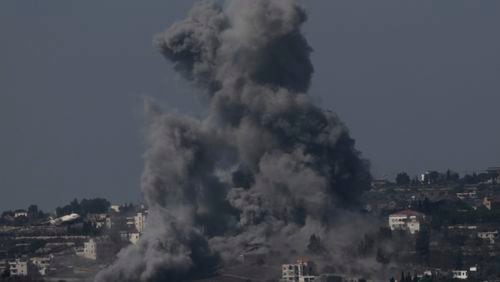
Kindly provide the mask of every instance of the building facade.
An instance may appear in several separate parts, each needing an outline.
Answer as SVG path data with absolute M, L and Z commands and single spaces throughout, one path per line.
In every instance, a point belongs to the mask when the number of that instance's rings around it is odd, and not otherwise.
M 407 231 L 411 234 L 415 234 L 415 233 L 420 231 L 421 225 L 426 216 L 418 212 L 410 210 L 404 210 L 390 215 L 388 220 L 389 226 L 392 231 L 398 230 L 402 230 Z
M 291 282 L 313 282 L 317 277 L 314 273 L 314 265 L 311 261 L 303 260 L 299 260 L 294 264 L 286 264 L 282 265 L 282 276 L 281 281 L 284 282 L 286 281 Z
M 137 232 L 142 233 L 144 230 L 146 226 L 147 213 L 145 212 L 139 212 L 134 218 L 134 225 L 137 231 Z
M 8 262 L 9 266 L 10 274 L 12 276 L 27 276 L 29 272 L 28 273 L 29 269 L 28 261 L 23 260 L 19 259 L 15 259 L 17 260 L 10 261 Z
M 452 278 L 457 279 L 464 280 L 468 279 L 468 272 L 465 270 L 453 270 L 452 273 Z
M 95 260 L 104 258 L 109 257 L 113 254 L 111 243 L 104 237 L 92 238 L 88 241 L 84 243 L 83 251 L 81 253 L 77 253 L 81 256 L 88 259 Z

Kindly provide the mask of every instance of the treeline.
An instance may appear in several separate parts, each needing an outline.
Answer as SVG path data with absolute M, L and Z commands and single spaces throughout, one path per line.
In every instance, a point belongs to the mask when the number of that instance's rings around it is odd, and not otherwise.
M 434 229 L 438 229 L 444 226 L 462 224 L 469 224 L 492 223 L 500 224 L 500 209 L 493 209 L 489 210 L 484 207 L 480 207 L 475 209 L 470 206 L 465 202 L 456 200 L 455 201 L 449 200 L 430 201 L 430 200 L 426 198 L 423 200 L 418 200 L 411 203 L 412 209 L 423 213 L 432 218 L 431 224 Z
M 56 216 L 59 217 L 72 213 L 76 213 L 82 216 L 85 216 L 90 213 L 107 213 L 111 205 L 108 200 L 101 198 L 95 198 L 93 199 L 83 199 L 79 201 L 75 199 L 66 205 L 56 208 Z M 30 205 L 27 209 L 9 210 L 2 212 L 0 219 L 0 224 L 12 225 L 19 225 L 36 222 L 49 217 L 49 214 L 44 212 L 35 205 Z M 133 210 L 135 206 L 131 205 L 124 205 L 123 210 Z
M 15 210 L 11 210 L 3 211 L 0 218 L 0 224 L 7 225 L 21 225 L 32 222 L 35 222 L 47 216 L 43 211 L 39 209 L 37 205 L 31 205 L 25 210 L 21 209 Z M 26 213 L 26 216 L 19 216 L 19 213 Z M 15 215 L 18 214 L 18 216 Z
M 447 172 L 429 171 L 423 174 L 419 177 L 415 175 L 412 179 L 407 172 L 401 172 L 397 174 L 394 180 L 396 184 L 401 186 L 416 185 L 441 184 L 459 184 L 470 185 L 483 183 L 490 182 L 495 183 L 499 175 L 497 172 L 489 172 L 465 174 L 462 178 L 459 173 L 449 170 L 445 171 Z
M 88 214 L 93 214 L 106 213 L 109 209 L 111 204 L 108 200 L 101 198 L 97 198 L 93 199 L 84 199 L 79 202 L 76 198 L 67 205 L 60 207 L 56 207 L 56 214 L 58 217 L 72 213 L 76 213 L 82 216 L 86 216 Z

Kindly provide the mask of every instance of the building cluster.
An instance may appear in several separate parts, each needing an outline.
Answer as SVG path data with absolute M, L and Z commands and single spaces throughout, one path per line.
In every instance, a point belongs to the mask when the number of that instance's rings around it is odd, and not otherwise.
M 497 281 L 500 277 L 500 271 L 498 257 L 500 257 L 500 168 L 491 168 L 484 172 L 465 177 L 459 181 L 439 181 L 440 177 L 447 180 L 446 174 L 431 172 L 424 173 L 413 182 L 402 185 L 386 180 L 378 180 L 373 183 L 374 188 L 363 195 L 366 212 L 385 218 L 386 226 L 397 238 L 406 237 L 407 249 L 399 249 L 396 258 L 398 263 L 404 262 L 407 268 L 404 270 L 424 276 L 434 277 L 436 282 L 448 279 L 475 281 Z
M 280 282 L 364 282 L 373 281 L 368 279 L 346 275 L 343 275 L 328 273 L 319 274 L 316 269 L 315 265 L 310 259 L 297 259 L 296 263 L 286 264 L 282 264 L 282 272 Z
M 315 281 L 317 277 L 314 273 L 314 265 L 311 261 L 300 259 L 294 264 L 286 264 L 282 265 L 282 277 L 281 281 L 284 282 L 288 281 L 289 282 L 311 282 Z
M 485 178 L 476 184 L 435 181 L 444 174 L 429 172 L 416 179 L 418 185 L 398 185 L 388 181 L 378 180 L 374 182 L 373 189 L 363 194 L 364 212 L 383 220 L 380 233 L 369 240 L 365 239 L 354 252 L 371 253 L 380 265 L 403 265 L 407 268 L 397 271 L 411 274 L 412 278 L 434 277 L 459 280 L 493 281 L 500 277 L 499 261 L 500 251 L 500 179 Z M 82 277 L 90 277 L 114 259 L 119 250 L 128 245 L 138 243 L 148 224 L 148 210 L 141 205 L 108 205 L 103 210 L 95 209 L 89 211 L 82 208 L 94 205 L 90 200 L 82 203 L 74 202 L 57 212 L 58 217 L 52 218 L 31 207 L 27 209 L 4 212 L 0 219 L 0 273 L 2 277 L 31 276 L 41 277 L 51 281 L 74 281 Z M 280 265 L 280 282 L 355 282 L 370 281 L 370 277 L 363 278 L 334 273 L 319 273 L 311 260 L 301 258 L 295 262 L 281 265 L 281 261 L 274 260 L 274 267 L 261 267 L 269 261 L 273 261 L 273 254 L 262 253 L 259 246 L 249 246 L 233 265 L 228 266 L 219 274 L 225 277 L 246 277 L 250 280 L 261 278 L 267 281 L 271 276 L 276 282 Z M 307 248 L 312 255 L 320 256 L 322 248 L 321 241 L 312 235 Z M 382 244 L 391 245 L 387 240 L 393 240 L 398 247 L 391 248 L 393 253 L 386 253 L 375 240 L 384 240 Z M 412 281 L 404 274 L 390 281 Z M 266 274 L 264 269 L 272 269 Z M 489 175 L 497 175 L 490 171 Z
M 421 213 L 411 210 L 407 209 L 389 215 L 389 227 L 392 231 L 399 230 L 407 231 L 411 234 L 414 234 L 420 231 L 421 224 L 425 219 L 425 215 Z
M 54 280 L 71 280 L 91 276 L 105 265 L 114 259 L 118 251 L 129 244 L 137 244 L 147 224 L 147 209 L 141 205 L 136 206 L 130 205 L 111 205 L 107 212 L 81 214 L 73 213 L 56 218 L 46 216 L 34 219 L 27 210 L 19 210 L 12 212 L 4 212 L 0 222 L 0 276 L 5 277 L 26 276 Z

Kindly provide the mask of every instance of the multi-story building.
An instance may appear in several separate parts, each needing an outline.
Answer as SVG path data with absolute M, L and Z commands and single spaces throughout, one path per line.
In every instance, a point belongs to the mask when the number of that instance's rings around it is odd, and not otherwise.
M 82 256 L 88 259 L 95 260 L 111 256 L 112 254 L 112 247 L 109 241 L 104 237 L 100 237 L 96 238 L 92 238 L 88 240 L 90 241 L 84 242 L 84 245 L 83 252 L 78 252 L 77 254 Z
M 27 276 L 29 272 L 29 266 L 28 261 L 19 259 L 15 259 L 17 260 L 10 261 L 8 262 L 9 266 L 10 274 L 12 276 Z
M 146 224 L 147 212 L 139 212 L 134 218 L 134 224 L 137 231 L 137 232 L 142 233 L 144 230 L 146 226 Z
M 452 273 L 452 278 L 457 279 L 464 280 L 468 279 L 468 274 L 467 270 L 453 270 Z
M 126 219 L 126 224 L 127 228 L 131 230 L 134 229 L 135 229 L 135 216 L 127 216 Z
M 405 210 L 389 215 L 389 226 L 392 231 L 397 230 L 403 230 L 407 231 L 411 234 L 415 234 L 416 232 L 420 231 L 421 224 L 425 218 L 423 214 L 415 211 L 409 210 Z
M 282 265 L 282 276 L 281 281 L 284 282 L 286 281 L 291 282 L 312 282 L 318 277 L 314 273 L 314 264 L 310 261 L 300 259 L 294 264 L 286 264 Z

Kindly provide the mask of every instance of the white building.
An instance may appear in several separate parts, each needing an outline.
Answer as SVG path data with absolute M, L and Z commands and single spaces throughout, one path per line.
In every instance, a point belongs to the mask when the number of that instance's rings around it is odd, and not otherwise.
M 24 260 L 16 259 L 16 260 L 8 262 L 9 266 L 10 274 L 12 276 L 27 276 L 28 274 L 29 269 L 28 268 L 28 262 Z
M 305 260 L 299 260 L 294 264 L 286 264 L 282 265 L 282 276 L 281 281 L 283 282 L 287 281 L 292 282 L 312 282 L 318 277 L 314 275 L 314 265 L 312 262 Z
M 18 210 L 20 211 L 15 211 L 14 216 L 15 218 L 22 217 L 27 217 L 28 215 L 28 213 L 27 212 L 23 210 Z
M 113 225 L 113 222 L 111 217 L 109 216 L 107 216 L 105 222 L 105 224 L 106 228 L 111 229 Z
M 489 240 L 491 244 L 493 244 L 495 243 L 495 239 L 498 238 L 498 231 L 496 230 L 494 231 L 490 231 L 478 232 L 477 235 L 480 238 L 485 240 Z
M 139 240 L 141 235 L 139 232 L 134 232 L 129 234 L 129 240 L 132 244 L 136 245 Z
M 411 234 L 415 234 L 416 232 L 420 231 L 420 226 L 424 219 L 425 219 L 425 215 L 415 211 L 409 210 L 404 210 L 399 212 L 389 215 L 389 226 L 392 231 L 397 230 L 403 230 L 407 231 Z
M 83 256 L 83 257 L 88 259 L 95 260 L 100 259 L 104 257 L 108 257 L 112 255 L 112 247 L 109 241 L 104 237 L 100 238 L 92 238 L 88 240 L 90 241 L 84 242 L 84 245 L 83 252 L 78 252 L 77 250 L 77 255 Z
M 452 273 L 452 278 L 457 279 L 465 280 L 468 279 L 468 272 L 465 270 L 453 270 Z
M 146 224 L 147 212 L 141 213 L 143 212 L 139 212 L 134 218 L 134 224 L 137 231 L 137 232 L 142 233 L 144 230 L 146 226 Z
M 83 257 L 87 258 L 88 259 L 96 260 L 97 258 L 97 242 L 93 239 L 91 238 L 88 242 L 84 242 Z

